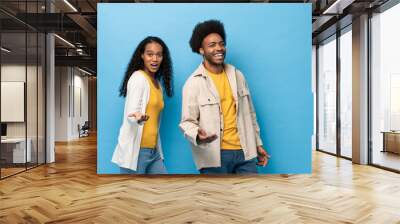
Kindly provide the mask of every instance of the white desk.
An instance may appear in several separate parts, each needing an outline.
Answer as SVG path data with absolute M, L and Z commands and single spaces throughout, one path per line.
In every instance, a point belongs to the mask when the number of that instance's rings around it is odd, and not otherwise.
M 27 138 L 27 143 L 26 152 L 25 149 L 25 138 L 7 138 L 5 139 L 1 139 L 1 144 L 7 147 L 12 146 L 13 146 L 12 151 L 12 162 L 15 163 L 20 163 L 31 162 L 31 148 L 32 142 L 30 138 Z M 24 160 L 27 158 L 27 161 Z

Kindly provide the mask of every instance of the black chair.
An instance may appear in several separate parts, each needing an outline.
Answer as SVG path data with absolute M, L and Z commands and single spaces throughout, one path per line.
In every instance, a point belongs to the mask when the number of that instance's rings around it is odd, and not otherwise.
M 89 130 L 90 128 L 89 121 L 85 121 L 84 125 L 83 125 L 80 127 L 79 123 L 78 126 L 79 138 L 81 137 L 85 137 L 89 136 Z

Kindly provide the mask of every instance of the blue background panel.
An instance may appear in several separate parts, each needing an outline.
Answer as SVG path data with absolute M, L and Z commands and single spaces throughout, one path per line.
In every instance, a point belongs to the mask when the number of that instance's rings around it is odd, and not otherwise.
M 227 53 L 226 62 L 232 64 L 243 72 L 247 80 L 256 110 L 263 140 L 265 147 L 272 157 L 268 166 L 259 169 L 259 173 L 311 173 L 311 138 L 313 130 L 313 99 L 311 89 L 311 4 L 263 4 L 259 3 L 211 4 L 106 4 L 98 4 L 98 142 L 97 173 L 102 174 L 114 174 L 127 172 L 110 161 L 117 142 L 118 134 L 122 121 L 124 98 L 118 96 L 121 83 L 128 63 L 138 43 L 147 36 L 158 36 L 165 41 L 170 50 L 174 68 L 174 79 L 175 95 L 171 99 L 166 97 L 160 134 L 162 140 L 167 171 L 172 174 L 197 174 L 189 144 L 178 127 L 181 113 L 181 93 L 184 82 L 197 67 L 202 60 L 201 55 L 193 54 L 188 43 L 193 29 L 197 23 L 211 19 L 217 19 L 224 23 L 227 36 Z

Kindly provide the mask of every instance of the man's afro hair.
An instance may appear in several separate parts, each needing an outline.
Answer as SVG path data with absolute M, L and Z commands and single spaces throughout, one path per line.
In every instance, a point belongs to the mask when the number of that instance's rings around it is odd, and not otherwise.
M 224 41 L 225 43 L 226 41 L 226 37 L 223 23 L 217 20 L 208 20 L 197 24 L 194 29 L 191 37 L 189 43 L 191 48 L 193 52 L 198 53 L 199 53 L 199 49 L 201 48 L 203 39 L 208 35 L 212 33 L 216 33 L 220 35 Z

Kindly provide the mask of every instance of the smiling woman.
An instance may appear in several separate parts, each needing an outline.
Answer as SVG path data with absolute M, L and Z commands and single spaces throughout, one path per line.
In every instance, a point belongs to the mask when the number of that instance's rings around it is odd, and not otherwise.
M 162 53 L 163 51 L 163 47 L 159 44 L 155 42 L 151 42 L 146 45 L 145 50 L 141 57 L 144 63 L 144 71 L 151 76 L 152 80 L 155 80 L 155 74 L 158 70 L 162 61 L 163 57 Z
M 161 79 L 167 96 L 171 97 L 173 93 L 172 88 L 172 64 L 167 45 L 159 38 L 150 36 L 141 41 L 134 52 L 127 69 L 125 75 L 120 91 L 120 96 L 126 97 L 123 120 L 118 139 L 118 143 L 113 154 L 112 161 L 124 169 L 128 169 L 137 174 L 166 174 L 166 169 L 163 162 L 163 157 L 161 143 L 159 134 L 160 116 L 164 107 L 162 88 L 159 83 Z

